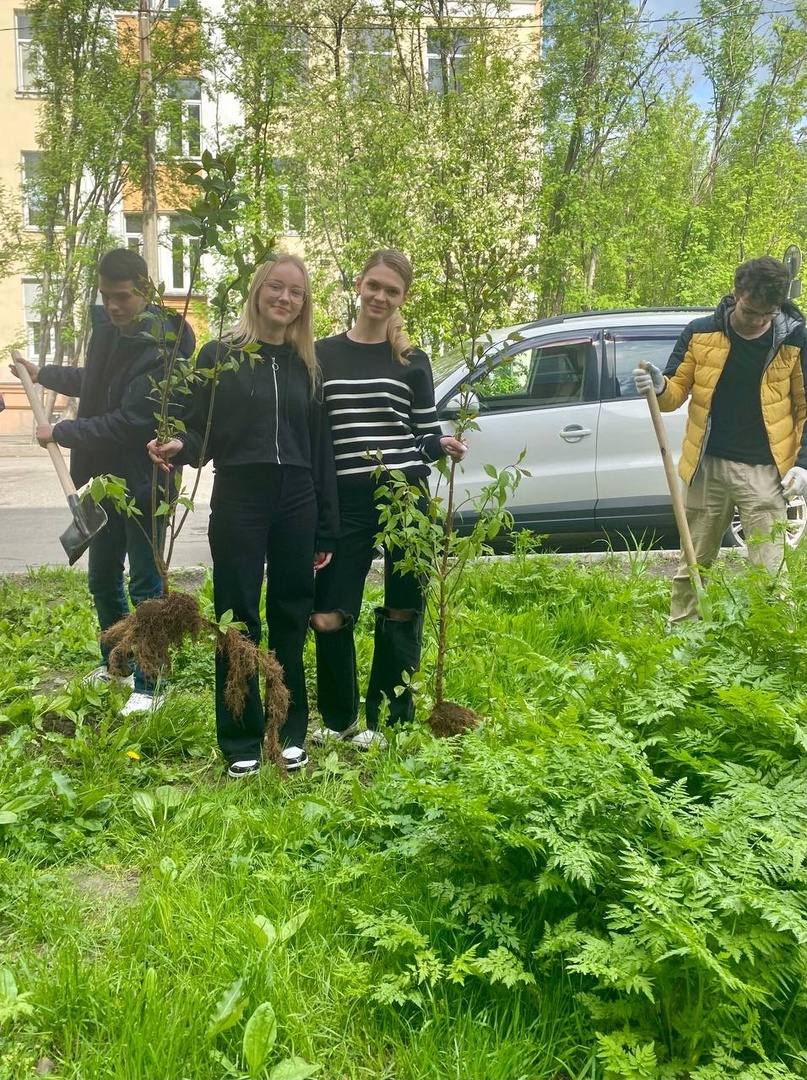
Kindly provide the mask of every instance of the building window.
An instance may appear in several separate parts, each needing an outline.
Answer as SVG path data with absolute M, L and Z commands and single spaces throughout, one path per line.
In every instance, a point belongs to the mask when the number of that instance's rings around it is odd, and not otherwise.
M 190 286 L 192 273 L 196 274 L 198 279 L 199 245 L 198 239 L 189 237 L 177 231 L 175 214 L 160 214 L 158 218 L 158 258 L 157 279 L 164 283 L 167 293 L 186 292 Z M 127 247 L 143 255 L 143 213 L 124 213 L 125 242 Z
M 369 77 L 386 77 L 390 75 L 394 41 L 392 29 L 382 28 L 372 28 L 353 32 L 350 37 L 348 47 L 348 57 L 353 87 L 357 90 L 361 88 L 363 81 Z
M 19 93 L 37 93 L 36 81 L 37 73 L 37 53 L 33 38 L 33 30 L 31 18 L 24 12 L 15 12 L 16 53 L 17 57 L 17 88 Z
M 191 286 L 192 274 L 198 277 L 199 263 L 199 242 L 197 238 L 189 237 L 177 231 L 174 219 L 169 216 L 167 220 L 166 234 L 163 243 L 166 249 L 170 249 L 170 273 L 165 279 L 171 282 L 170 291 L 179 291 L 186 293 Z
M 36 281 L 23 281 L 23 302 L 26 336 L 26 359 L 36 362 L 53 360 L 55 340 L 53 328 L 48 329 L 47 347 L 43 355 L 41 350 L 42 344 L 42 323 L 40 311 L 41 297 L 41 284 Z
M 305 30 L 294 27 L 285 29 L 284 36 L 283 54 L 286 58 L 288 74 L 291 81 L 302 86 L 306 85 L 308 68 L 308 36 Z
M 170 153 L 179 156 L 198 158 L 201 154 L 201 85 L 198 79 L 177 79 L 169 94 L 179 104 L 174 106 L 169 121 L 167 147 Z
M 449 90 L 461 91 L 462 74 L 467 66 L 469 41 L 468 37 L 452 29 L 440 32 L 433 30 L 427 35 L 427 84 L 430 91 L 445 93 Z M 443 72 L 443 58 L 445 61 L 447 84 Z
M 126 213 L 124 216 L 126 247 L 142 255 L 143 247 L 143 217 L 142 213 Z
M 282 223 L 283 233 L 287 235 L 300 234 L 304 233 L 306 221 L 306 208 L 303 194 L 299 167 L 295 162 L 283 159 L 276 159 L 273 163 L 282 217 Z
M 24 194 L 24 224 L 31 228 L 42 228 L 46 219 L 46 201 L 41 186 L 39 175 L 44 155 L 39 151 L 22 152 L 22 182 Z

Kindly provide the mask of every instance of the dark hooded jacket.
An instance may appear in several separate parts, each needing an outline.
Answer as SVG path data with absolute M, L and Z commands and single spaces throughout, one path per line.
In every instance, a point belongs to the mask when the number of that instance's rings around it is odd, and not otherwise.
M 166 361 L 175 348 L 181 357 L 191 357 L 195 347 L 195 337 L 190 327 L 174 312 L 163 313 L 150 305 L 141 319 L 139 332 L 131 336 L 124 335 L 111 323 L 102 307 L 92 308 L 92 332 L 83 368 L 46 365 L 40 369 L 38 381 L 45 388 L 67 396 L 80 398 L 76 419 L 60 421 L 53 428 L 53 441 L 71 450 L 70 474 L 78 488 L 97 475 L 108 474 L 122 477 L 139 507 L 144 510 L 150 509 L 153 468 L 145 446 L 155 435 L 159 396 L 154 385 L 164 378 Z

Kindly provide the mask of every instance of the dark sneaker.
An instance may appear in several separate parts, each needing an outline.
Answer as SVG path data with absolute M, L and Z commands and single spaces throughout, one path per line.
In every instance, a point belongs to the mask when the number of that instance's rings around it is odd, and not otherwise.
M 303 748 L 296 746 L 291 746 L 283 749 L 281 752 L 287 771 L 291 772 L 298 770 L 308 764 L 309 759 L 307 753 Z
M 260 771 L 260 762 L 254 758 L 250 760 L 237 761 L 230 764 L 227 771 L 227 775 L 232 778 L 240 778 L 256 774 Z

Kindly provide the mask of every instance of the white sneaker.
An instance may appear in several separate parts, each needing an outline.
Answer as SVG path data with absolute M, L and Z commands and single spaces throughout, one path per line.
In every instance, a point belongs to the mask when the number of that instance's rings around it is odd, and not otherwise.
M 134 687 L 134 674 L 125 677 L 111 673 L 107 665 L 102 664 L 82 678 L 82 683 L 87 685 L 98 686 L 100 687 L 110 685 L 127 686 Z
M 227 775 L 232 778 L 241 778 L 257 774 L 260 770 L 260 762 L 256 759 L 245 760 L 233 762 L 228 768 Z
M 165 701 L 165 694 L 154 694 L 136 691 L 132 693 L 127 701 L 121 709 L 119 715 L 124 717 L 138 713 L 149 712 L 158 709 Z
M 316 728 L 311 732 L 311 738 L 312 742 L 321 745 L 331 739 L 341 741 L 349 740 L 357 731 L 357 724 L 353 723 L 347 728 L 343 730 L 336 730 L 323 725 Z
M 284 760 L 287 771 L 291 772 L 298 770 L 308 764 L 309 759 L 306 752 L 303 748 L 296 746 L 291 746 L 282 749 L 281 753 Z
M 370 729 L 366 729 L 353 736 L 350 740 L 351 744 L 362 750 L 367 750 L 372 747 L 376 747 L 380 750 L 386 749 L 388 745 L 386 738 L 376 730 Z

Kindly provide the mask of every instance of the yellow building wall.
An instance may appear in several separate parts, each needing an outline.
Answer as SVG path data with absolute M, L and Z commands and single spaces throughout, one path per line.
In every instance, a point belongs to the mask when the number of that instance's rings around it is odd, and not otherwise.
M 4 197 L 4 209 L 17 214 L 22 222 L 23 207 L 20 166 L 23 151 L 36 150 L 36 133 L 39 104 L 35 96 L 18 92 L 17 41 L 15 28 L 15 10 L 22 10 L 22 5 L 11 0 L 0 0 L 0 26 L 6 32 L 0 33 L 0 189 Z M 0 436 L 29 436 L 33 429 L 32 419 L 19 384 L 8 371 L 9 348 L 25 343 L 22 274 L 14 273 L 0 279 L 0 390 L 5 398 L 6 408 L 0 415 Z

